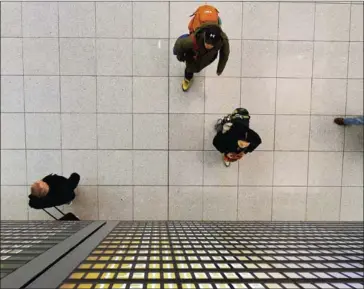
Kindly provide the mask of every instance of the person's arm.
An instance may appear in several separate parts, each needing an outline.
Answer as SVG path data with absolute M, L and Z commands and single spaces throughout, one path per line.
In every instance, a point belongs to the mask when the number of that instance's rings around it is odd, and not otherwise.
M 222 73 L 225 68 L 227 62 L 229 58 L 230 50 L 229 41 L 227 35 L 224 33 L 222 33 L 223 44 L 219 52 L 219 60 L 218 64 L 217 73 L 218 75 L 222 74 Z
M 78 185 L 80 180 L 80 175 L 76 173 L 72 173 L 68 179 L 69 188 L 73 191 Z
M 259 135 L 254 131 L 250 129 L 249 129 L 248 133 L 247 142 L 251 143 L 248 146 L 245 151 L 246 153 L 250 153 L 254 151 L 262 142 L 262 141 Z
M 226 150 L 226 146 L 224 145 L 224 141 L 223 139 L 224 137 L 222 133 L 220 132 L 218 132 L 214 138 L 213 140 L 213 144 L 214 146 L 219 152 L 225 154 L 229 152 Z
M 193 54 L 193 42 L 191 38 L 192 37 L 184 37 L 176 40 L 173 50 L 176 55 L 177 59 L 180 61 L 185 61 L 187 56 Z

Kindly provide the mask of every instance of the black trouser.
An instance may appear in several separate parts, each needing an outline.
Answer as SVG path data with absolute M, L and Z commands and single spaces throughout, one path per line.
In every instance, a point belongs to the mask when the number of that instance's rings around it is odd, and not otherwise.
M 195 73 L 189 72 L 188 73 L 187 69 L 186 67 L 184 74 L 185 79 L 190 80 L 193 78 L 194 74 Z

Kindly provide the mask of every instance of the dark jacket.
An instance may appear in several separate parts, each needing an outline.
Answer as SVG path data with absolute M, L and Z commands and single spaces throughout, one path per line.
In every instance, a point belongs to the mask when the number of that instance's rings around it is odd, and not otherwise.
M 215 45 L 211 50 L 207 50 L 204 45 L 204 28 L 209 25 L 202 25 L 195 33 L 196 42 L 199 49 L 195 52 L 193 41 L 191 37 L 178 38 L 174 46 L 174 50 L 178 60 L 182 61 L 186 61 L 186 70 L 191 73 L 195 73 L 199 72 L 214 61 L 219 53 L 219 61 L 217 71 L 217 73 L 221 74 L 225 67 L 229 57 L 230 52 L 229 43 L 227 35 L 223 31 L 221 34 L 222 38 L 220 42 Z
M 59 176 L 55 174 L 51 174 L 42 179 L 49 185 L 49 191 L 47 195 L 40 198 L 29 194 L 29 206 L 35 209 L 41 209 L 46 208 L 63 205 L 68 203 L 72 201 L 75 197 L 74 189 L 76 188 L 79 182 L 80 177 L 77 173 L 73 173 L 68 179 L 62 176 Z
M 235 121 L 231 127 L 230 130 L 224 133 L 218 132 L 213 141 L 213 144 L 218 151 L 225 154 L 232 153 L 237 153 L 237 154 L 242 152 L 246 153 L 250 153 L 254 151 L 261 143 L 261 139 L 257 133 L 246 126 L 239 121 Z M 251 144 L 245 148 L 241 148 L 237 145 L 239 140 L 243 140 Z

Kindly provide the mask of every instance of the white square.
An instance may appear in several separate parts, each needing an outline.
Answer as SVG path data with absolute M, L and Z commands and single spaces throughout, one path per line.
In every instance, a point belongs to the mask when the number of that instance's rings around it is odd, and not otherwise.
M 1 186 L 1 220 L 28 220 L 28 204 L 27 206 L 28 199 L 28 195 L 27 188 L 23 186 Z
M 22 2 L 2 2 L 1 5 L 1 37 L 21 37 L 22 33 L 21 22 L 21 6 Z
M 275 106 L 276 98 L 275 94 L 276 88 L 276 80 L 272 78 L 243 78 L 241 81 L 241 106 L 248 108 L 250 113 L 255 114 L 275 114 Z
M 275 150 L 304 151 L 308 150 L 309 137 L 310 123 L 310 116 L 284 116 L 276 115 L 275 138 Z
M 62 114 L 62 149 L 96 149 L 96 114 Z
M 306 201 L 307 187 L 273 187 L 273 196 L 272 219 L 274 221 L 305 221 Z
M 26 185 L 26 158 L 24 150 L 1 150 L 1 185 Z
M 134 176 L 133 181 L 134 185 L 168 185 L 168 151 L 134 151 L 133 159 L 134 163 L 133 174 Z
M 110 150 L 98 150 L 98 185 L 132 185 L 132 180 L 133 168 L 132 163 L 133 153 L 132 151 Z
M 174 186 L 169 186 L 169 220 L 202 220 L 202 191 L 203 187 L 201 186 L 197 187 L 181 186 L 182 187 Z
M 252 115 L 250 121 L 250 129 L 254 130 L 260 137 L 262 141 L 262 143 L 258 146 L 256 150 L 273 150 L 274 144 L 274 133 L 275 129 L 274 125 L 275 121 L 274 119 L 274 115 Z
M 238 220 L 251 221 L 271 221 L 272 196 L 272 187 L 240 187 L 238 194 Z
M 348 80 L 347 97 L 346 110 L 346 114 L 351 115 L 363 115 L 363 96 L 364 92 L 363 85 L 363 80 L 349 79 Z
M 23 48 L 22 39 L 16 38 L 1 38 L 1 74 L 4 75 L 10 74 L 11 75 L 23 75 Z
M 351 78 L 358 78 L 362 79 L 363 77 L 363 43 L 361 42 L 356 43 L 352 42 L 350 43 L 349 52 L 349 72 L 348 77 Z
M 23 2 L 22 5 L 22 17 L 23 37 L 58 37 L 58 4 L 55 2 Z
M 169 119 L 169 149 L 182 150 L 203 150 L 203 141 L 204 119 L 204 114 L 170 114 Z
M 60 2 L 59 5 L 59 23 L 60 37 L 95 37 L 95 2 Z
M 97 77 L 97 112 L 108 113 L 132 113 L 132 92 L 135 93 L 132 89 L 132 77 Z
M 162 39 L 133 39 L 133 76 L 168 76 L 168 48 L 169 50 L 168 40 Z
M 99 211 L 99 215 L 100 219 L 105 220 L 132 220 L 133 203 L 133 188 L 129 186 L 130 187 L 118 186 L 99 186 L 98 189 Z
M 169 156 L 169 185 L 202 185 L 203 179 L 203 152 L 191 151 L 170 151 Z
M 215 4 L 214 2 L 213 5 L 219 10 L 219 16 L 222 20 L 222 24 L 221 28 L 227 35 L 229 39 L 241 39 L 242 32 L 241 29 L 242 25 L 243 13 L 242 3 L 236 2 L 218 2 Z M 191 15 L 192 13 L 194 11 L 191 11 Z
M 134 186 L 134 220 L 166 220 L 168 217 L 168 187 L 160 187 L 154 186 L 142 187 Z
M 343 169 L 343 176 L 342 185 L 345 186 L 358 186 L 363 187 L 363 153 L 361 152 L 344 152 Z
M 363 136 L 364 131 L 364 127 L 361 125 L 357 126 L 349 126 L 345 127 L 345 145 L 344 150 L 347 151 L 363 151 L 364 149 L 364 134 Z
M 96 78 L 87 76 L 61 76 L 61 112 L 72 112 L 95 113 L 96 111 Z
M 1 149 L 25 149 L 25 122 L 23 113 L 8 113 L 4 114 L 1 114 Z
M 307 198 L 307 221 L 339 221 L 340 208 L 341 188 L 339 187 L 308 187 Z
M 310 150 L 317 151 L 342 151 L 344 144 L 344 129 L 334 124 L 333 123 L 333 118 L 329 116 L 311 116 L 311 121 L 310 144 Z
M 313 78 L 347 78 L 348 49 L 348 42 L 314 42 L 314 59 Z
M 343 187 L 342 190 L 341 208 L 340 213 L 340 221 L 363 221 L 363 188 L 361 187 Z
M 168 113 L 168 77 L 133 77 L 133 113 Z
M 313 79 L 312 84 L 312 95 L 311 114 L 318 114 L 339 115 L 345 113 L 346 91 L 347 81 L 344 79 Z
M 133 130 L 132 121 L 132 114 L 98 114 L 97 117 L 98 149 L 132 149 L 132 128 Z
M 204 186 L 203 189 L 203 220 L 228 220 L 237 221 L 237 187 L 208 187 Z
M 289 41 L 280 41 L 278 51 L 278 77 L 312 77 L 312 67 L 313 47 L 313 42 Z
M 308 186 L 341 186 L 342 168 L 342 152 L 310 152 L 309 159 L 309 175 Z
M 359 3 L 359 4 L 352 3 L 351 8 L 351 17 L 350 24 L 351 22 L 350 39 L 352 41 L 363 41 L 363 5 Z
M 95 75 L 96 69 L 95 43 L 95 39 L 85 39 L 77 38 L 73 39 L 69 38 L 61 38 L 60 41 L 60 69 L 62 75 Z
M 134 149 L 168 149 L 168 114 L 134 114 L 133 119 L 133 134 L 134 142 L 133 140 Z
M 24 112 L 24 97 L 23 80 L 23 76 L 1 76 L 1 112 Z
M 236 162 L 231 164 L 227 169 L 222 160 L 222 157 L 220 153 L 215 151 L 204 151 L 204 185 L 213 186 L 236 186 L 238 183 L 238 163 Z
M 105 37 L 128 38 L 132 38 L 132 2 L 96 2 L 96 37 Z
M 169 2 L 133 2 L 133 38 L 168 38 L 169 11 Z
M 252 186 L 263 185 L 270 186 L 272 185 L 273 171 L 273 152 L 269 151 L 254 151 L 254 152 L 243 157 L 239 162 L 239 186 Z
M 59 76 L 25 76 L 24 79 L 25 108 L 25 112 L 60 112 L 60 97 Z
M 34 113 L 30 114 L 26 114 L 26 145 L 28 149 L 61 149 L 61 134 L 60 127 L 61 129 L 60 117 L 60 113 L 52 113 L 54 114 L 45 113 L 39 114 Z
M 350 4 L 336 4 L 317 3 L 316 8 L 315 34 L 315 40 L 327 40 L 348 41 L 349 39 L 350 10 Z
M 243 50 L 242 63 L 242 76 L 249 77 L 276 77 L 277 52 L 277 41 L 258 41 L 244 40 L 242 50 Z
M 277 39 L 278 23 L 278 3 L 265 3 L 247 2 L 243 2 L 243 30 L 242 39 L 270 39 L 275 40 Z
M 214 78 L 208 77 L 205 81 L 205 112 L 208 113 L 223 113 L 221 114 L 231 113 L 232 111 L 240 106 L 240 78 L 224 78 L 220 77 L 218 78 Z
M 314 32 L 314 19 L 315 3 L 280 3 L 279 19 L 279 40 L 313 40 Z
M 311 79 L 297 79 L 281 78 L 277 79 L 276 114 L 310 114 L 311 92 Z
M 96 39 L 97 50 L 97 75 L 110 75 L 114 76 L 118 75 L 131 76 L 132 74 L 132 39 Z
M 274 186 L 287 186 L 291 185 L 296 186 L 307 186 L 307 176 L 308 156 L 308 152 L 280 152 L 276 151 L 274 154 Z
M 62 150 L 62 157 L 63 173 L 66 177 L 70 175 L 76 171 L 80 176 L 80 185 L 97 185 L 97 150 Z

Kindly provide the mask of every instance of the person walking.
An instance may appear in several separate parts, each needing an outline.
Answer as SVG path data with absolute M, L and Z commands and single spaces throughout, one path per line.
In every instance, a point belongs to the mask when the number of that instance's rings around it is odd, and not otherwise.
M 215 129 L 217 133 L 213 140 L 213 145 L 222 155 L 223 161 L 226 167 L 229 167 L 231 163 L 243 158 L 245 154 L 253 152 L 262 142 L 260 136 L 256 132 L 249 128 L 250 124 L 250 116 L 248 111 L 244 108 L 237 108 L 232 114 L 228 115 L 223 118 L 218 120 L 215 126 Z
M 338 118 L 335 118 L 334 121 L 337 125 L 344 126 L 349 125 L 364 125 L 364 116 L 359 116 L 357 117 Z
M 174 55 L 176 55 L 178 61 L 185 62 L 186 66 L 184 74 L 184 79 L 182 83 L 182 90 L 186 91 L 190 88 L 194 73 L 197 73 L 215 61 L 215 60 L 219 54 L 219 60 L 217 70 L 216 72 L 218 76 L 222 74 L 229 58 L 230 50 L 228 36 L 221 30 L 221 20 L 218 15 L 218 11 L 215 7 L 208 5 L 203 5 L 196 10 L 188 26 L 189 30 L 189 34 L 185 34 L 179 37 L 176 41 L 173 50 Z

